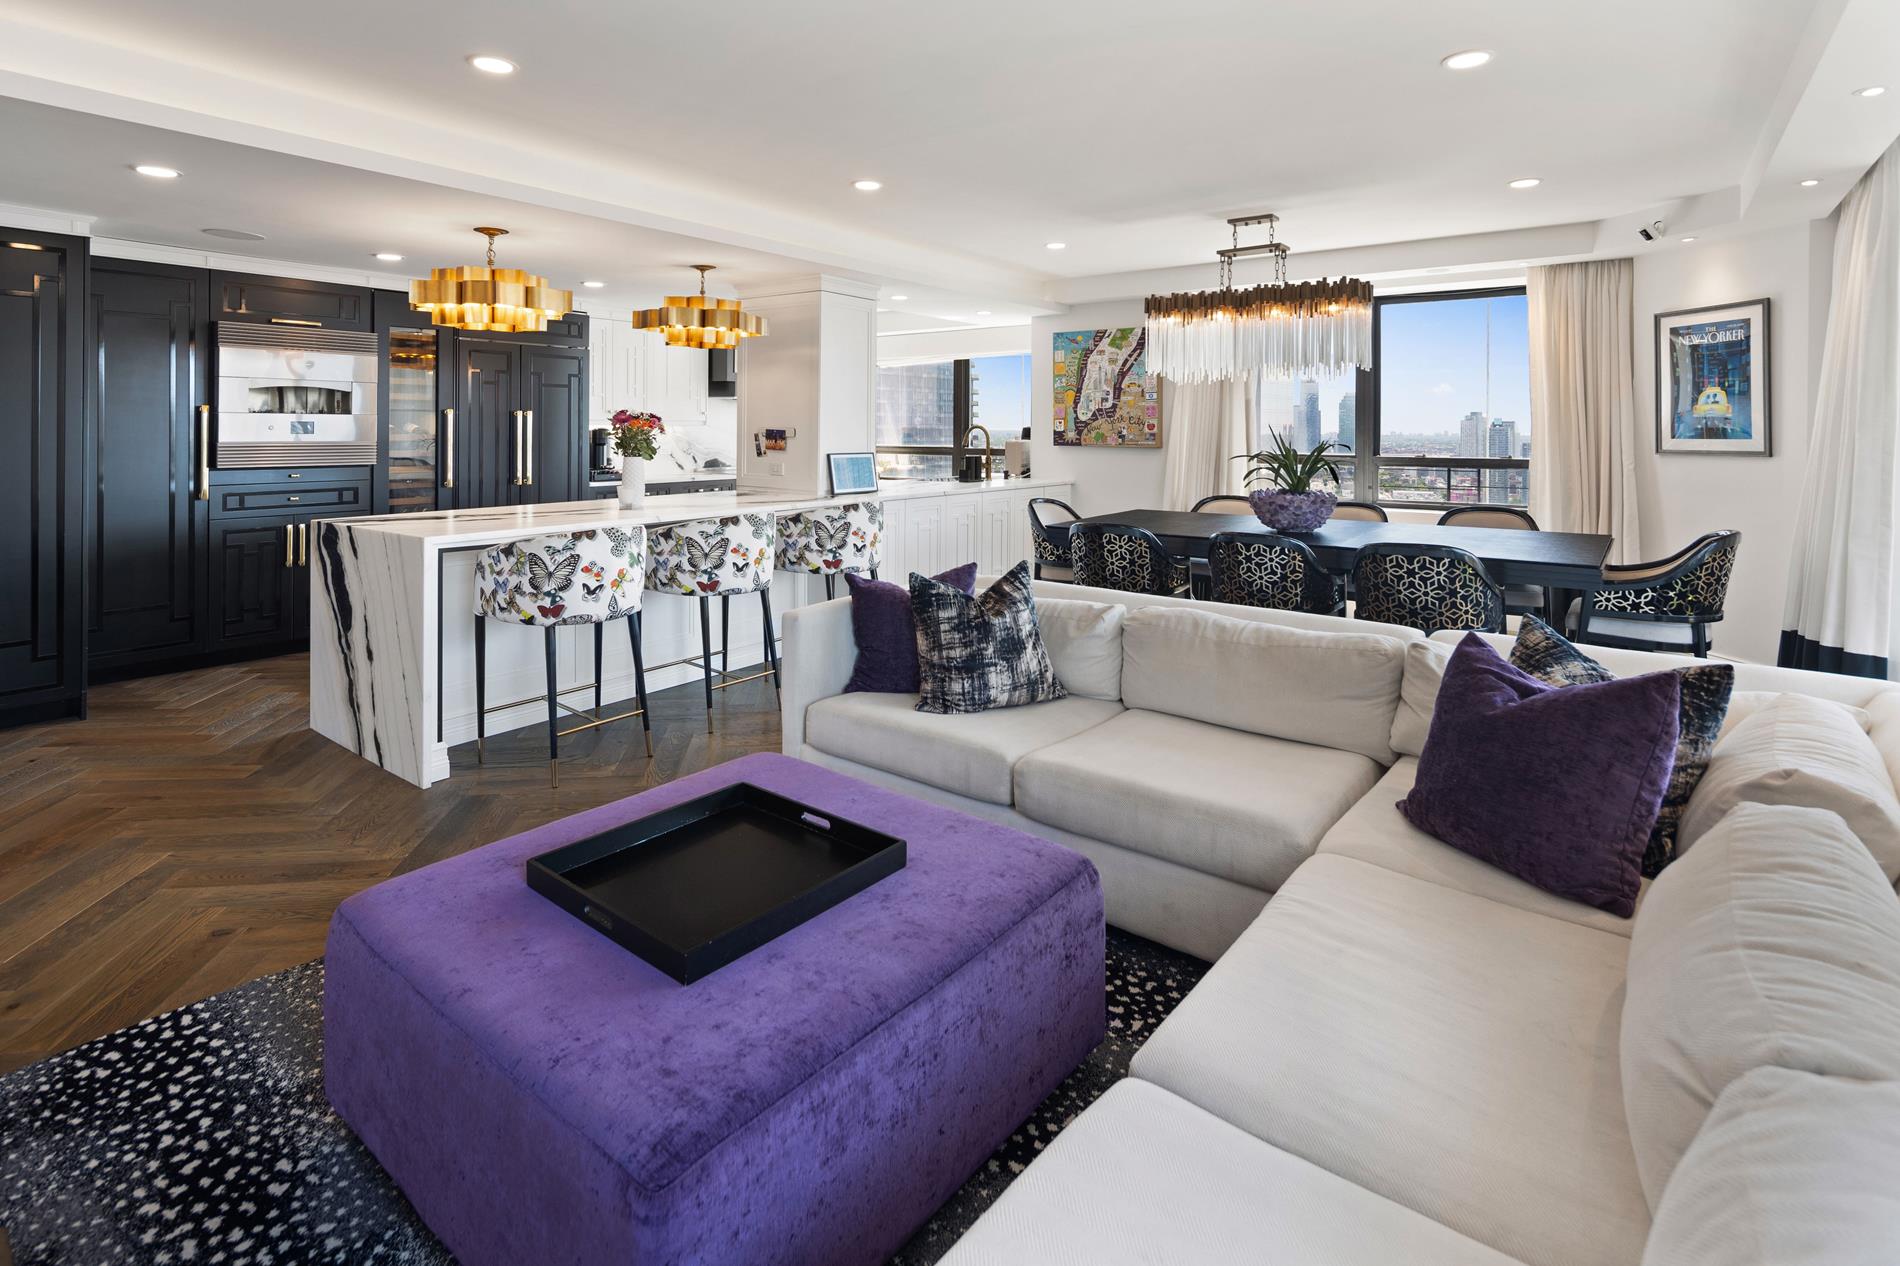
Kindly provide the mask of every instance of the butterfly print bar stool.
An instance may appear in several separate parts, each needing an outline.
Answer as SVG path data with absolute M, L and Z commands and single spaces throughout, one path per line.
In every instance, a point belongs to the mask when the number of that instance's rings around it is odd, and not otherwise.
M 770 675 L 776 692 L 779 685 L 779 660 L 773 629 L 770 595 L 777 531 L 775 516 L 768 514 L 746 514 L 690 521 L 651 529 L 645 585 L 649 591 L 698 598 L 703 653 L 660 666 L 694 663 L 703 668 L 708 730 L 712 728 L 713 692 Z M 762 605 L 765 665 L 760 672 L 735 677 L 729 670 L 730 598 L 757 592 Z M 721 666 L 713 668 L 710 632 L 710 603 L 715 596 L 721 600 L 722 623 Z
M 828 600 L 835 597 L 838 577 L 844 573 L 861 573 L 877 579 L 880 561 L 884 515 L 880 501 L 870 501 L 784 513 L 778 516 L 777 566 L 780 570 L 803 572 L 823 576 Z
M 646 529 L 633 525 L 530 538 L 494 546 L 478 553 L 475 566 L 475 653 L 478 759 L 485 757 L 485 715 L 529 700 L 488 707 L 485 698 L 487 628 L 490 622 L 541 627 L 544 631 L 547 680 L 548 736 L 551 785 L 558 786 L 559 739 L 565 735 L 640 716 L 648 756 L 652 755 L 651 725 L 643 665 L 641 611 L 647 550 Z M 636 710 L 611 716 L 602 716 L 604 631 L 607 622 L 626 619 L 635 673 Z M 562 690 L 557 683 L 555 629 L 566 624 L 593 626 L 594 680 Z M 560 696 L 589 688 L 595 692 L 592 713 L 567 705 Z M 565 730 L 558 727 L 561 710 L 588 719 Z

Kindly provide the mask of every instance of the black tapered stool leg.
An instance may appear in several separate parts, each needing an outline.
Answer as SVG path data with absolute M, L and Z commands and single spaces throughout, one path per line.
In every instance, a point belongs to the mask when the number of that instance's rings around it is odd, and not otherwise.
M 730 594 L 721 594 L 721 672 L 723 677 L 729 674 L 730 670 L 729 656 L 730 652 Z
M 773 628 L 773 621 L 769 589 L 760 589 L 763 617 L 764 642 L 768 661 L 771 668 L 775 697 L 780 697 L 780 679 L 778 650 Z
M 545 644 L 548 699 L 548 723 L 550 774 L 550 785 L 558 788 L 558 716 L 556 626 L 550 625 L 545 628 Z
M 603 671 L 604 661 L 604 622 L 596 622 L 593 626 L 595 692 L 594 719 L 599 719 L 603 705 L 604 675 Z
M 713 687 L 712 680 L 710 630 L 710 608 L 709 599 L 703 595 L 698 598 L 702 641 L 702 665 L 704 669 L 704 685 L 707 714 L 706 718 L 708 731 L 712 730 Z
M 647 756 L 652 757 L 651 718 L 644 675 L 642 643 L 643 632 L 640 612 L 634 612 L 627 617 L 635 674 L 636 702 L 641 714 Z
M 486 617 L 476 614 L 474 627 L 476 721 L 478 752 L 478 764 L 485 763 L 485 699 Z
M 869 570 L 869 575 L 871 579 L 875 580 L 879 579 L 879 570 L 876 566 L 872 566 Z
M 836 579 L 835 573 L 830 572 L 826 572 L 823 577 L 828 601 L 835 599 L 836 595 L 835 589 Z

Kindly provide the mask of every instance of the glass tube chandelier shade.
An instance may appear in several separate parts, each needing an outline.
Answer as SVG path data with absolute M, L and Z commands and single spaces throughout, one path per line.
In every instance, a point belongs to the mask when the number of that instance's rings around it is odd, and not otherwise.
M 706 274 L 714 269 L 713 265 L 693 265 L 700 272 L 700 289 L 697 295 L 665 296 L 660 307 L 636 311 L 632 315 L 632 328 L 661 332 L 667 345 L 711 349 L 735 349 L 742 339 L 768 334 L 768 324 L 763 318 L 743 312 L 741 301 L 708 297 L 706 293 Z
M 572 309 L 572 291 L 553 288 L 547 278 L 521 270 L 495 267 L 495 239 L 507 233 L 505 229 L 478 226 L 474 231 L 488 238 L 486 264 L 433 269 L 429 278 L 410 282 L 411 308 L 429 313 L 434 326 L 489 332 L 543 332 L 549 320 L 563 317 Z
M 1150 296 L 1146 301 L 1147 358 L 1152 372 L 1178 383 L 1224 382 L 1256 375 L 1273 379 L 1335 374 L 1372 365 L 1372 285 L 1352 278 L 1288 284 L 1285 276 L 1287 247 L 1275 241 L 1243 248 L 1238 245 L 1238 228 L 1263 223 L 1275 225 L 1278 216 L 1266 215 L 1233 219 L 1234 245 L 1220 251 L 1220 283 L 1214 290 Z M 1231 283 L 1234 259 L 1264 253 L 1274 257 L 1276 277 L 1273 283 L 1236 289 Z

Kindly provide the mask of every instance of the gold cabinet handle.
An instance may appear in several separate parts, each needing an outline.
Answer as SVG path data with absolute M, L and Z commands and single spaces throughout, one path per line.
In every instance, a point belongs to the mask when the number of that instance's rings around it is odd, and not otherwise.
M 523 443 L 524 431 L 522 410 L 512 412 L 514 444 L 514 476 L 512 481 L 515 486 L 524 485 L 523 470 Z
M 524 410 L 526 441 L 524 445 L 525 475 L 524 483 L 531 487 L 534 482 L 534 471 L 535 419 L 533 410 Z
M 443 409 L 443 432 L 445 448 L 441 482 L 441 487 L 453 489 L 454 485 L 455 454 L 454 450 L 455 436 L 455 408 Z
M 286 533 L 284 564 L 286 568 L 294 566 L 294 548 L 296 532 L 295 524 L 286 524 Z
M 298 524 L 299 553 L 298 565 L 307 567 L 308 559 L 308 541 L 309 523 Z
M 196 496 L 199 501 L 208 501 L 210 497 L 209 480 L 209 469 L 210 447 L 209 428 L 211 405 L 202 403 L 198 408 L 198 484 Z

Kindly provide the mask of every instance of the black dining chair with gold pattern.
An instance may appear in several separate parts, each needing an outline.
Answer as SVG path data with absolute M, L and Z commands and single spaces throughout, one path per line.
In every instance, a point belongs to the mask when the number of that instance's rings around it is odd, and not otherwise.
M 1070 505 L 1056 498 L 1036 497 L 1028 501 L 1028 512 L 1032 529 L 1033 569 L 1035 578 L 1056 581 L 1071 581 L 1069 538 L 1070 527 L 1080 516 Z
M 1145 594 L 1182 595 L 1189 589 L 1189 573 L 1185 563 L 1172 557 L 1156 536 L 1145 529 L 1123 524 L 1077 523 L 1070 526 L 1069 541 L 1071 568 L 1075 584 Z
M 1576 641 L 1632 649 L 1685 652 L 1706 658 L 1711 646 L 1709 625 L 1720 622 L 1741 536 L 1735 529 L 1706 533 L 1677 553 L 1656 562 L 1603 566 L 1601 583 L 1572 603 L 1568 622 Z
M 1537 521 L 1527 511 L 1509 506 L 1475 505 L 1456 507 L 1445 511 L 1437 521 L 1440 526 L 1540 531 Z M 1542 614 L 1546 603 L 1546 593 L 1541 585 L 1504 585 L 1507 615 Z
M 1246 496 L 1234 494 L 1216 494 L 1202 498 L 1193 505 L 1190 512 L 1196 513 L 1253 517 L 1252 503 Z M 1208 560 L 1191 557 L 1188 561 L 1192 593 L 1197 597 L 1206 598 L 1210 592 L 1210 565 Z
M 1352 570 L 1352 591 L 1356 618 L 1412 627 L 1428 634 L 1442 630 L 1504 631 L 1505 612 L 1503 593 L 1479 559 L 1467 551 L 1450 546 L 1394 543 L 1365 546 L 1358 551 Z
M 1218 602 L 1321 614 L 1335 614 L 1341 608 L 1334 578 L 1323 569 L 1312 548 L 1303 542 L 1287 536 L 1263 531 L 1256 533 L 1218 533 L 1209 540 L 1209 597 Z

